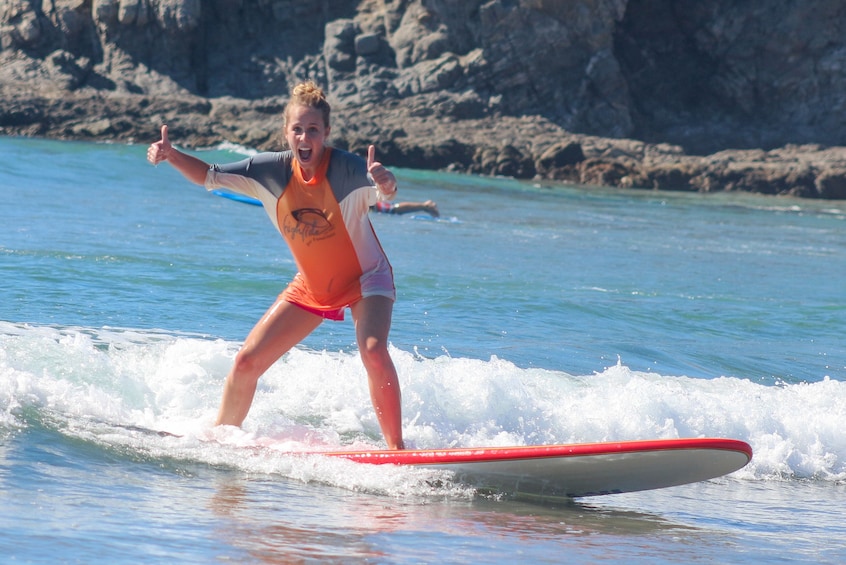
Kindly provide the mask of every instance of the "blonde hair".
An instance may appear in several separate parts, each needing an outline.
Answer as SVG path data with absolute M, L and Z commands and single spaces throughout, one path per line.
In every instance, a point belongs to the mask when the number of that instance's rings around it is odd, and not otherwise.
M 290 99 L 288 103 L 284 115 L 286 125 L 288 118 L 288 109 L 297 105 L 320 110 L 323 116 L 325 126 L 328 128 L 330 124 L 330 115 L 331 109 L 324 92 L 315 82 L 310 80 L 298 84 L 292 89 Z

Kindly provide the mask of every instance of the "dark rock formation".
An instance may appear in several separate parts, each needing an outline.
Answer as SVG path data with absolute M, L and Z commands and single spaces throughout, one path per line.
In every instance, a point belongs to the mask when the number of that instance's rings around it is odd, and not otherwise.
M 691 2 L 676 0 L 254 0 L 0 0 L 0 134 L 146 143 L 156 139 L 160 123 L 169 123 L 173 139 L 185 146 L 209 146 L 226 140 L 263 149 L 280 147 L 281 114 L 290 86 L 308 77 L 326 86 L 334 104 L 333 143 L 357 151 L 374 142 L 383 161 L 393 165 L 629 187 L 698 191 L 739 190 L 822 198 L 846 198 L 846 38 L 842 33 L 846 7 L 840 0 L 771 0 Z

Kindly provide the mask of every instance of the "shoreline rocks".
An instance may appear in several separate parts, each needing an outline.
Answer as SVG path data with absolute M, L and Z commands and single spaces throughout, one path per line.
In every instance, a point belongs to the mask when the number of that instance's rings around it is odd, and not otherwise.
M 0 0 L 0 135 L 146 144 L 156 139 L 161 124 L 168 123 L 173 141 L 189 148 L 211 147 L 226 141 L 262 150 L 281 149 L 281 119 L 289 87 L 308 77 L 327 87 L 333 106 L 331 143 L 361 153 L 373 142 L 383 161 L 394 166 L 630 188 L 704 192 L 742 191 L 807 198 L 846 199 L 846 95 L 846 44 L 837 27 L 837 0 L 811 0 L 802 4 L 755 1 L 749 6 L 718 0 L 678 13 L 670 0 L 640 1 L 471 0 L 467 2 L 278 0 L 256 3 L 185 0 L 58 0 L 49 4 L 26 0 Z M 793 41 L 772 44 L 773 29 L 792 34 Z M 779 57 L 762 59 L 758 54 L 770 50 Z

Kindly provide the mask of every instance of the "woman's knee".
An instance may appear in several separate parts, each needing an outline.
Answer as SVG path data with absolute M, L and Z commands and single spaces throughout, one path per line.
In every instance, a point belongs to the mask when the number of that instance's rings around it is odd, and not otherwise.
M 377 340 L 370 340 L 360 345 L 360 356 L 366 368 L 371 369 L 377 369 L 392 364 L 392 361 L 386 344 Z
M 242 349 L 236 355 L 232 369 L 232 374 L 236 379 L 251 380 L 256 381 L 265 370 L 260 363 L 256 355 L 251 350 Z

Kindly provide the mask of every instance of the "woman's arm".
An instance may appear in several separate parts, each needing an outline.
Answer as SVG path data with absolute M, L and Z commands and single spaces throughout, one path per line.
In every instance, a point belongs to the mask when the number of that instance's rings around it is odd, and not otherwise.
M 200 185 L 204 185 L 207 173 L 209 169 L 209 165 L 200 159 L 186 154 L 179 151 L 173 147 L 168 138 L 167 125 L 163 125 L 161 129 L 161 140 L 150 145 L 148 149 L 147 156 L 148 161 L 155 165 L 163 161 L 167 161 L 182 174 L 185 178 L 194 183 Z

